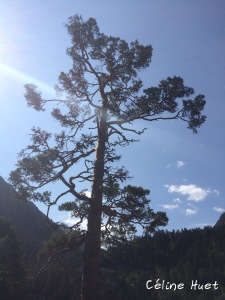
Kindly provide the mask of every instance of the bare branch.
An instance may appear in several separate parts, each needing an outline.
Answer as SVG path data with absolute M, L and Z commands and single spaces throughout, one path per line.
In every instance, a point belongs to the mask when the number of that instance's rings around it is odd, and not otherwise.
M 121 129 L 125 131 L 129 131 L 139 135 L 143 134 L 144 132 L 147 128 L 145 128 L 141 131 L 139 131 L 132 129 L 123 127 L 122 124 L 118 124 L 118 125 Z
M 49 213 L 51 206 L 56 205 L 59 199 L 66 195 L 66 194 L 70 193 L 70 190 L 66 190 L 68 191 L 64 192 L 57 196 L 55 200 L 49 204 L 48 203 L 47 214 L 47 218 L 49 218 Z

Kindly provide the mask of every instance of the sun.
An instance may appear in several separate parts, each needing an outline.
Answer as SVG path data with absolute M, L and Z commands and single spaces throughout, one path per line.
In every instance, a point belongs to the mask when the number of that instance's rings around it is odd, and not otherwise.
M 38 78 L 36 78 L 37 74 L 32 74 L 32 72 L 35 72 L 35 64 L 33 67 L 33 71 L 31 67 L 30 69 L 29 59 L 27 56 L 28 53 L 32 52 L 32 43 L 30 43 L 29 36 L 30 38 L 29 28 L 26 28 L 24 20 L 23 21 L 24 15 L 20 11 L 18 7 L 12 7 L 6 3 L 0 3 L 0 87 L 1 85 L 0 95 L 6 97 L 9 90 L 13 90 L 17 87 L 23 87 L 23 85 L 28 83 L 32 83 L 38 86 L 38 88 L 48 95 L 51 96 L 55 95 L 54 88 L 47 83 L 43 82 Z

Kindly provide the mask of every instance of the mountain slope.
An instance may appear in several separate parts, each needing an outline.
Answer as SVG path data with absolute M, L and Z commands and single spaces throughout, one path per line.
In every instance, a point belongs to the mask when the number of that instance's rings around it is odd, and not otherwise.
M 24 246 L 28 251 L 33 250 L 38 247 L 40 243 L 49 239 L 53 232 L 46 216 L 31 202 L 17 200 L 16 194 L 14 190 L 10 184 L 6 183 L 2 177 L 0 177 L 0 217 L 5 218 L 9 220 L 14 231 L 18 239 Z
M 223 213 L 222 213 L 220 217 L 216 223 L 214 227 L 217 227 L 225 225 L 225 212 Z

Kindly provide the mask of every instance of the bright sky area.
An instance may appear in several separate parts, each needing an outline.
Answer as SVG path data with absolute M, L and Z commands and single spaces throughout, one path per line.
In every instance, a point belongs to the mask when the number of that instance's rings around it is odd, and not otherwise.
M 213 226 L 225 208 L 225 159 L 224 155 L 225 143 L 225 100 L 225 0 L 219 0 L 159 0 L 116 0 L 112 1 L 98 0 L 94 1 L 62 0 L 1 0 L 0 7 L 0 127 L 1 141 L 0 154 L 1 164 L 0 175 L 7 181 L 10 171 L 14 170 L 18 154 L 29 142 L 30 129 L 35 125 L 50 131 L 57 128 L 56 122 L 52 122 L 49 114 L 39 113 L 27 107 L 24 97 L 24 84 L 33 83 L 37 85 L 45 98 L 53 97 L 53 87 L 57 82 L 59 73 L 72 67 L 71 60 L 66 54 L 66 48 L 70 46 L 70 39 L 64 26 L 70 16 L 79 13 L 86 19 L 92 17 L 96 19 L 102 32 L 108 35 L 118 36 L 129 42 L 136 39 L 145 44 L 151 44 L 154 50 L 151 67 L 141 74 L 145 87 L 157 85 L 160 80 L 176 75 L 184 78 L 185 84 L 195 88 L 196 93 L 205 94 L 207 102 L 205 113 L 208 119 L 196 136 L 180 121 L 167 121 L 148 124 L 140 122 L 135 125 L 140 128 L 148 126 L 148 130 L 140 137 L 140 142 L 121 150 L 122 156 L 121 164 L 125 165 L 133 177 L 129 184 L 140 185 L 151 190 L 151 205 L 154 210 L 166 211 L 169 218 L 168 230 L 186 228 L 203 227 L 207 225 Z M 71 222 L 70 216 L 55 209 L 51 213 L 52 220 Z M 38 205 L 45 213 L 47 208 Z

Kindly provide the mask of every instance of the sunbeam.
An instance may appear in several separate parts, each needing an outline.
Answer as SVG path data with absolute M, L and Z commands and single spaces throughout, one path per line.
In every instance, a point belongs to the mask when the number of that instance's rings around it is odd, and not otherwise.
M 0 72 L 2 79 L 0 80 L 5 81 L 4 76 L 10 77 L 15 80 L 21 82 L 21 84 L 32 83 L 38 86 L 38 88 L 49 95 L 54 95 L 54 88 L 50 85 L 31 76 L 22 72 L 7 65 L 0 62 Z M 3 82 L 4 84 L 5 86 L 5 82 Z

